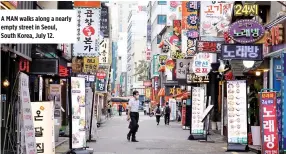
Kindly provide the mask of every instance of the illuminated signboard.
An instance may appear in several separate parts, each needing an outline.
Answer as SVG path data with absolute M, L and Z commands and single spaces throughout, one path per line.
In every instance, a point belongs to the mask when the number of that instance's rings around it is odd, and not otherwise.
M 234 16 L 258 16 L 259 7 L 258 4 L 255 4 L 247 3 L 243 5 L 239 4 L 236 4 L 234 7 Z

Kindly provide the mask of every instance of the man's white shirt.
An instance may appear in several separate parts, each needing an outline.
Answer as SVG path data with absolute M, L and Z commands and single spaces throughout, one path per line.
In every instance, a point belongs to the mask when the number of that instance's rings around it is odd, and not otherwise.
M 130 107 L 130 112 L 139 112 L 139 100 L 134 99 L 136 98 L 131 98 L 128 103 Z

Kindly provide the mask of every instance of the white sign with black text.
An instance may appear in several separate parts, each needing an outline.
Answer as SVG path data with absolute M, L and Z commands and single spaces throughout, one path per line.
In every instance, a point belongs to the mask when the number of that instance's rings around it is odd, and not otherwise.
M 101 64 L 108 63 L 109 49 L 109 40 L 108 38 L 104 38 L 100 43 L 100 47 L 98 48 L 100 48 L 99 57 L 99 63 Z
M 94 8 L 75 8 L 77 11 L 77 18 L 78 16 L 77 23 L 77 43 L 74 44 L 73 56 L 77 56 L 84 57 L 82 56 L 94 57 L 99 55 L 99 48 L 100 28 L 100 13 L 101 13 L 100 9 Z
M 186 79 L 187 75 L 187 71 L 189 67 L 190 60 L 188 59 L 177 59 L 176 62 L 176 78 L 179 79 Z
M 54 114 L 53 109 L 54 111 L 54 106 L 52 101 L 47 101 L 49 102 L 31 102 L 32 109 L 33 119 L 35 130 L 37 153 L 48 154 L 55 154 L 55 150 L 54 123 Z

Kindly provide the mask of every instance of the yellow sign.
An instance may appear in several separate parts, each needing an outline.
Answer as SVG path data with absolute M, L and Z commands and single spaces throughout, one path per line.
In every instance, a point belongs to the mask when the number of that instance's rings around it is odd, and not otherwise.
M 182 92 L 181 88 L 170 88 L 169 91 L 170 89 L 169 93 L 173 95 L 177 95 L 182 93 Z
M 258 16 L 259 7 L 258 4 L 246 3 L 244 5 L 238 4 L 237 3 L 234 7 L 234 16 Z
M 151 99 L 151 96 L 152 92 L 151 88 L 145 88 L 145 97 Z
M 98 68 L 99 62 L 99 61 L 98 57 L 93 58 L 85 57 L 84 58 L 83 72 L 86 73 L 95 74 Z

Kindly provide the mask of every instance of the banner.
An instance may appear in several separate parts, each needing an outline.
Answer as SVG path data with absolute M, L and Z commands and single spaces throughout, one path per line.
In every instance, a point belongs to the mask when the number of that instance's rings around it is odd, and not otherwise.
M 33 154 L 37 153 L 36 143 L 35 136 L 35 129 L 33 121 L 32 110 L 30 101 L 29 82 L 29 76 L 23 73 L 20 73 L 19 82 L 20 101 L 21 109 L 21 114 L 22 118 L 21 123 L 21 152 L 24 153 L 28 154 L 33 153 Z
M 204 123 L 202 122 L 201 121 L 203 113 L 205 109 L 205 96 L 204 98 L 205 93 L 205 89 L 202 87 L 193 87 L 192 92 L 192 115 L 191 132 L 193 134 L 204 134 Z
M 77 23 L 77 43 L 74 44 L 73 56 L 77 56 L 84 57 L 84 56 L 89 57 L 94 57 L 99 55 L 99 48 L 100 28 L 100 18 L 101 12 L 100 14 L 100 9 L 96 8 L 75 8 L 76 11 L 77 9 L 77 18 L 78 16 Z
M 49 90 L 49 94 L 48 99 L 49 101 L 53 101 L 55 103 L 54 110 L 54 118 L 59 119 L 57 120 L 61 121 L 61 104 L 62 106 L 61 101 L 61 85 L 59 84 L 50 84 Z
M 151 99 L 152 93 L 152 88 L 150 87 L 146 87 L 145 90 L 145 95 L 146 99 Z
M 72 148 L 81 148 L 86 147 L 86 133 L 85 128 L 86 124 L 85 111 L 85 79 L 83 78 L 75 77 L 71 77 L 71 85 L 72 105 L 72 133 Z
M 278 132 L 277 117 L 276 106 L 277 108 L 276 96 L 276 92 L 262 92 L 261 94 L 260 92 L 261 100 L 260 110 L 261 124 L 262 140 L 261 153 L 279 153 L 279 141 Z
M 105 38 L 106 36 L 108 39 L 109 35 L 109 8 L 106 6 L 101 6 L 101 10 L 100 25 L 100 32 L 102 32 Z
M 228 122 L 228 129 L 227 127 L 228 133 L 228 143 L 248 144 L 247 143 L 247 106 L 246 85 L 246 81 L 244 80 L 237 80 L 233 81 L 227 81 L 227 106 L 228 118 L 227 116 Z
M 93 93 L 91 87 L 88 87 L 84 90 L 86 90 L 86 110 L 85 108 L 86 112 L 85 111 L 86 115 L 86 136 L 88 140 L 89 138 L 90 133 L 89 135 L 89 133 L 91 128 L 90 124 L 92 116 L 91 113 L 92 109 Z M 93 120 L 92 122 L 94 122 Z
M 233 3 L 235 2 L 231 1 L 203 1 L 201 2 L 200 19 L 200 36 L 217 37 L 223 37 L 224 32 L 228 30 L 226 29 L 229 25 L 232 19 Z
M 83 60 L 84 61 L 83 66 L 83 72 L 86 73 L 91 74 L 95 74 L 98 68 L 99 63 L 99 59 L 98 57 L 92 58 L 88 57 L 84 57 Z
M 181 122 L 182 126 L 185 126 L 186 122 L 186 107 L 184 104 L 182 107 L 182 115 Z M 185 100 L 184 99 L 184 101 L 185 101 Z
M 37 153 L 50 154 L 55 154 L 55 148 L 54 119 L 54 111 L 53 113 L 54 107 L 54 102 L 50 101 L 48 102 L 31 102 L 33 116 L 33 120 L 35 129 L 35 135 L 36 139 Z
M 99 59 L 99 63 L 101 64 L 108 63 L 109 61 L 109 40 L 108 38 L 104 38 L 100 43 Z

